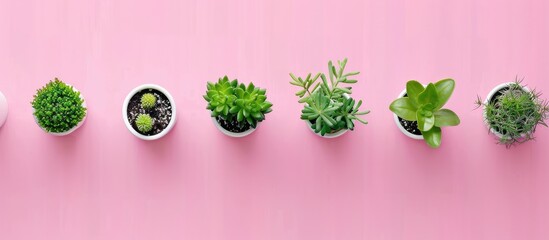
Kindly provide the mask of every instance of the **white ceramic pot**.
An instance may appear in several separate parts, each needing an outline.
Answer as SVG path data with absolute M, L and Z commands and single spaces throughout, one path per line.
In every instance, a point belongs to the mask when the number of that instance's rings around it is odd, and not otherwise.
M 0 126 L 1 128 L 7 119 L 8 112 L 9 108 L 8 109 L 8 104 L 7 100 L 5 96 L 1 91 L 0 94 Z
M 316 133 L 312 127 L 313 127 L 310 121 L 306 120 L 305 121 L 309 129 L 315 134 L 321 137 L 326 138 L 336 138 L 343 135 L 344 134 L 350 130 L 347 129 L 343 129 L 334 133 L 326 133 L 323 137 L 320 133 Z
M 249 127 L 251 128 L 241 133 L 236 133 L 229 131 L 222 127 L 216 119 L 217 118 L 212 117 L 212 120 L 215 126 L 224 134 L 231 137 L 235 137 L 237 138 L 244 137 L 250 134 L 255 131 L 258 126 L 259 128 L 259 123 L 257 123 L 256 128 Z
M 38 120 L 34 114 L 34 108 L 33 110 L 33 116 L 38 126 L 47 133 L 54 136 L 65 136 L 70 134 L 75 131 L 83 125 L 87 117 L 88 113 L 87 109 L 84 117 L 77 125 L 67 131 L 59 133 L 52 132 L 48 132 L 47 130 L 43 128 L 38 124 Z M 82 107 L 87 108 L 86 100 L 85 99 L 81 92 L 80 93 L 80 98 L 83 100 Z M 78 92 L 80 92 L 75 87 L 68 84 L 65 85 L 72 87 L 73 91 Z
M 511 85 L 516 83 L 514 82 L 506 82 L 508 83 L 503 83 L 498 85 L 490 91 L 486 98 L 484 102 L 485 105 L 489 103 L 495 94 L 500 91 L 500 90 L 510 86 Z M 503 135 L 492 128 L 487 120 L 486 115 L 486 111 L 487 110 L 483 109 L 483 120 L 485 124 L 492 134 L 493 134 L 497 137 L 502 139 Z M 530 91 L 531 90 L 526 87 L 522 87 L 523 91 L 530 92 Z M 523 137 L 526 134 L 522 134 Z
M 407 136 L 413 139 L 420 140 L 424 139 L 423 138 L 423 135 L 416 135 L 409 132 L 402 126 L 397 115 L 393 113 L 394 120 L 397 126 L 402 133 Z M 398 98 L 405 97 L 403 96 L 407 94 L 406 89 L 404 89 L 398 96 Z
M 130 92 L 126 97 L 123 104 L 122 112 L 123 120 L 128 130 L 135 136 L 143 140 L 156 140 L 166 135 L 172 129 L 176 122 L 177 113 L 176 110 L 176 105 L 174 100 L 171 94 L 164 88 L 158 85 L 154 84 L 144 84 L 137 87 L 130 91 Z M 163 93 L 167 97 L 170 102 L 172 109 L 172 117 L 166 128 L 161 132 L 153 136 L 149 136 L 143 135 L 135 130 L 131 125 L 128 119 L 127 109 L 129 102 L 134 95 L 145 89 L 153 89 Z

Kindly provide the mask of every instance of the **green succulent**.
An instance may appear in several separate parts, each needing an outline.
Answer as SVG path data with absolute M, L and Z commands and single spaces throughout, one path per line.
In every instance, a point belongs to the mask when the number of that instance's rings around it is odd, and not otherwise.
M 151 93 L 146 93 L 142 95 L 141 100 L 141 106 L 145 109 L 151 109 L 155 106 L 157 98 Z
M 367 111 L 358 111 L 362 104 L 362 100 L 356 101 L 349 96 L 352 92 L 352 88 L 348 86 L 343 88 L 340 84 L 355 84 L 357 80 L 349 78 L 360 73 L 356 72 L 345 73 L 344 70 L 348 59 L 338 62 L 338 70 L 334 67 L 332 61 L 328 62 L 329 81 L 323 73 L 319 73 L 312 77 L 312 74 L 308 74 L 306 78 L 297 77 L 290 73 L 292 80 L 290 84 L 303 88 L 295 94 L 299 97 L 299 103 L 305 103 L 301 116 L 301 119 L 308 121 L 312 124 L 312 129 L 323 136 L 327 133 L 333 133 L 345 129 L 354 130 L 354 122 L 358 121 L 364 124 L 368 124 L 358 116 L 370 113 Z M 320 77 L 321 81 L 317 81 Z
M 137 127 L 140 132 L 145 133 L 149 132 L 152 130 L 154 122 L 153 118 L 148 114 L 139 114 L 135 121 Z
M 547 126 L 545 121 L 548 117 L 549 110 L 548 101 L 540 99 L 541 93 L 534 91 L 525 91 L 521 81 L 523 80 L 517 80 L 511 84 L 494 99 L 491 99 L 487 104 L 483 103 L 479 96 L 477 100 L 477 107 L 484 107 L 486 120 L 490 127 L 502 135 L 499 140 L 499 144 L 504 144 L 508 148 L 516 144 L 520 144 L 534 139 L 534 133 L 538 125 Z
M 68 85 L 56 78 L 52 81 L 51 81 L 42 88 L 37 90 L 33 100 L 31 103 L 34 109 L 34 115 L 36 118 L 40 127 L 46 130 L 47 132 L 58 133 L 66 132 L 79 124 L 83 120 L 86 115 L 87 109 L 81 105 L 85 102 L 80 96 L 80 92 L 74 90 L 73 87 Z
M 455 81 L 451 79 L 444 79 L 434 83 L 430 83 L 425 87 L 420 83 L 414 80 L 408 81 L 406 85 L 406 90 L 407 96 L 399 98 L 394 101 L 390 104 L 390 110 L 403 119 L 409 121 L 417 121 L 418 128 L 421 132 L 426 143 L 433 148 L 438 148 L 441 143 L 441 127 L 450 126 L 459 126 L 460 120 L 456 113 L 448 109 L 442 109 L 452 94 L 455 87 Z
M 216 83 L 207 82 L 207 94 L 202 97 L 208 102 L 207 109 L 211 111 L 211 117 L 220 117 L 229 121 L 236 121 L 240 123 L 248 123 L 251 127 L 255 128 L 258 122 L 264 121 L 266 114 L 272 111 L 271 107 L 273 104 L 267 101 L 266 90 L 258 87 L 251 83 L 247 86 L 242 83 L 239 84 L 237 79 L 230 81 L 226 75 Z

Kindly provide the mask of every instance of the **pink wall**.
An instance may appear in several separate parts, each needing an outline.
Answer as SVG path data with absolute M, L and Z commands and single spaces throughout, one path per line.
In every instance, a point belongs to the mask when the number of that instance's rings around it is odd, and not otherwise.
M 322 239 L 546 239 L 549 234 L 549 161 L 546 155 L 549 142 L 549 129 L 539 128 L 537 141 L 509 150 L 495 144 L 482 123 L 481 111 L 473 111 L 476 95 L 485 96 L 493 86 L 523 75 L 529 85 L 549 94 L 549 2 L 544 0 L 491 0 L 297 1 L 283 0 L 261 1 L 170 0 L 160 1 L 102 0 L 79 1 L 59 0 L 0 0 L 0 90 L 8 97 L 11 111 L 5 126 L 0 129 L 0 239 L 282 239 L 287 240 Z M 348 69 L 362 71 L 354 93 L 372 113 L 365 118 L 371 123 L 332 141 L 314 136 L 299 118 L 300 110 L 288 73 L 303 74 L 325 70 L 327 61 L 349 57 Z M 447 106 L 461 115 L 462 125 L 444 129 L 441 149 L 432 150 L 422 142 L 406 138 L 395 126 L 388 105 L 404 87 L 406 80 L 434 81 L 447 77 L 456 78 L 457 88 Z M 274 110 L 256 132 L 244 139 L 231 139 L 221 134 L 211 123 L 202 98 L 206 83 L 226 74 L 266 88 Z M 172 92 L 178 106 L 178 123 L 170 134 L 156 142 L 142 142 L 127 131 L 121 119 L 122 100 L 133 87 L 148 82 L 162 85 Z M 89 116 L 85 125 L 69 137 L 57 138 L 45 134 L 34 124 L 30 102 L 35 90 L 56 76 L 77 87 L 88 98 Z

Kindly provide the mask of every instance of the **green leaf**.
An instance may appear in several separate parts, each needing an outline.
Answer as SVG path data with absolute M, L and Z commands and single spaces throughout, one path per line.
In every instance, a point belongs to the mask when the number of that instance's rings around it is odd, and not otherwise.
M 456 113 L 448 109 L 443 109 L 439 110 L 434 113 L 435 117 L 435 126 L 439 127 L 450 126 L 456 126 L 460 124 L 460 120 Z
M 435 120 L 434 114 L 433 116 L 431 113 L 430 117 L 428 114 L 427 116 L 422 114 L 420 113 L 422 112 L 418 112 L 417 115 L 418 129 L 423 132 L 426 131 L 428 131 L 433 128 Z
M 430 83 L 425 89 L 425 90 L 418 95 L 418 103 L 421 105 L 431 104 L 433 107 L 437 106 L 439 101 L 438 99 L 438 95 L 437 90 L 434 84 Z
M 237 114 L 237 120 L 238 122 L 242 122 L 244 118 L 243 114 L 243 110 L 240 110 Z
M 333 76 L 335 73 L 335 68 L 333 66 L 332 61 L 329 61 L 328 65 L 329 71 L 329 77 L 331 82 L 333 83 L 333 77 L 335 76 Z
M 452 79 L 444 79 L 435 83 L 436 88 L 438 96 L 438 102 L 437 106 L 435 110 L 437 110 L 443 107 L 449 99 L 451 96 L 454 90 L 455 86 L 455 81 Z
M 422 132 L 425 141 L 430 147 L 434 148 L 438 148 L 440 146 L 441 142 L 441 128 L 437 127 L 433 127 L 431 130 L 424 132 Z
M 416 113 L 417 109 L 417 107 L 413 105 L 408 97 L 402 97 L 404 98 L 399 98 L 392 102 L 389 108 L 393 112 L 400 117 L 406 120 L 411 121 L 416 121 L 417 119 Z
M 417 101 L 419 94 L 423 92 L 425 89 L 422 84 L 414 80 L 410 80 L 412 81 L 408 81 L 406 85 L 406 92 L 408 96 L 411 100 L 413 104 L 417 106 Z

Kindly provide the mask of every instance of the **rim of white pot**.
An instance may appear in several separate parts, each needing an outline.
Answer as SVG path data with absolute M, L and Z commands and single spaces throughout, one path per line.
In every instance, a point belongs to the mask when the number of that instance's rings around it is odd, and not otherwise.
M 65 136 L 70 134 L 75 131 L 82 126 L 87 118 L 88 114 L 88 111 L 86 101 L 82 93 L 78 89 L 71 85 L 65 83 L 67 86 L 72 87 L 73 91 L 78 92 L 80 93 L 79 97 L 83 100 L 82 107 L 86 108 L 85 114 L 84 117 L 77 125 L 70 129 L 64 132 L 57 133 L 53 132 L 50 132 L 43 128 L 38 122 L 38 118 L 34 115 L 35 110 L 33 107 L 33 116 L 38 126 L 45 132 L 51 135 L 56 136 Z
M 502 89 L 508 87 L 513 84 L 516 84 L 516 82 L 505 82 L 507 83 L 502 83 L 493 88 L 488 94 L 485 100 L 484 99 L 484 104 L 487 105 L 490 101 L 494 95 Z M 496 137 L 501 138 L 504 136 L 491 127 L 487 119 L 486 113 L 486 109 L 484 107 L 483 112 L 483 119 L 485 126 L 489 129 L 490 133 L 494 134 Z M 525 91 L 530 93 L 531 92 L 529 88 L 521 85 L 521 88 Z M 522 137 L 526 136 L 526 134 L 521 134 Z
M 123 120 L 127 128 L 132 134 L 140 139 L 149 141 L 150 140 L 156 140 L 161 138 L 171 131 L 176 122 L 177 113 L 176 109 L 176 105 L 174 100 L 171 94 L 164 88 L 158 85 L 154 84 L 143 84 L 138 86 L 129 92 L 124 101 L 122 111 Z M 161 92 L 167 97 L 170 102 L 172 109 L 172 117 L 166 128 L 159 133 L 155 135 L 149 136 L 144 135 L 136 131 L 131 125 L 128 119 L 127 109 L 129 102 L 134 95 L 140 91 L 145 89 L 153 89 Z
M 394 113 L 393 112 L 393 116 L 395 123 L 400 131 L 405 135 L 413 139 L 420 140 L 424 140 L 423 135 L 416 135 L 409 132 L 402 126 L 399 120 L 399 116 Z M 403 96 L 407 94 L 406 89 L 404 89 L 398 96 L 398 98 L 405 97 Z
M 311 131 L 312 132 L 316 135 L 325 138 L 336 138 L 343 135 L 344 134 L 350 130 L 347 129 L 342 129 L 336 132 L 332 133 L 325 133 L 325 134 L 323 137 L 320 133 L 316 133 L 312 127 L 312 123 L 308 120 L 305 120 L 306 123 L 308 127 Z
M 237 133 L 229 131 L 222 127 L 219 123 L 215 117 L 211 117 L 212 120 L 215 126 L 224 134 L 230 137 L 241 138 L 239 137 L 244 137 L 249 135 L 253 132 L 258 128 L 260 123 L 258 122 L 256 126 L 256 128 L 250 127 L 251 128 L 243 132 Z
M 0 91 L 0 102 L 2 102 L 2 100 L 5 104 L 5 112 L 0 112 L 0 115 L 4 115 L 2 116 L 0 116 L 0 126 L 1 128 L 4 124 L 6 122 L 9 111 L 9 105 L 7 101 L 7 99 L 4 94 Z

